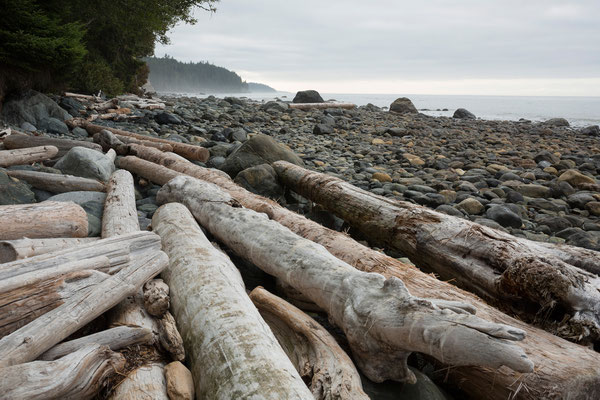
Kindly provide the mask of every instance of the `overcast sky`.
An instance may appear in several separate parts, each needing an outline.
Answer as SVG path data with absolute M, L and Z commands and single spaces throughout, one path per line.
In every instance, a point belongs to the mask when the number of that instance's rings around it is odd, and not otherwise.
M 292 91 L 313 88 L 325 93 L 483 94 L 528 95 L 577 95 L 600 96 L 600 0 L 559 1 L 551 0 L 431 0 L 422 1 L 384 0 L 359 1 L 339 0 L 222 0 L 213 15 L 202 11 L 195 12 L 199 24 L 176 26 L 170 34 L 171 44 L 167 46 L 157 45 L 156 56 L 167 54 L 183 61 L 208 61 L 235 71 L 245 80 L 266 83 L 279 90 Z

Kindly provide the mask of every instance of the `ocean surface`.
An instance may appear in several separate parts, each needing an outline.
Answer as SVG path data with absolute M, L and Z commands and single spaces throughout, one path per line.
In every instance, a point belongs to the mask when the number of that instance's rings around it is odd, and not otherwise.
M 600 125 L 600 97 L 526 96 L 486 96 L 464 95 L 422 95 L 400 94 L 348 94 L 320 93 L 325 100 L 334 99 L 338 101 L 350 102 L 359 106 L 371 103 L 380 107 L 388 107 L 397 97 L 408 97 L 421 112 L 428 115 L 451 117 L 457 108 L 465 108 L 475 114 L 478 118 L 492 120 L 518 120 L 522 118 L 534 121 L 543 121 L 557 117 L 566 118 L 572 126 L 581 127 L 592 125 Z M 282 100 L 291 101 L 295 94 L 287 92 L 272 92 L 270 93 L 244 93 L 212 94 L 218 97 L 234 96 L 266 101 L 278 98 Z M 207 97 L 208 94 L 188 94 L 188 96 Z M 440 111 L 444 109 L 449 111 Z

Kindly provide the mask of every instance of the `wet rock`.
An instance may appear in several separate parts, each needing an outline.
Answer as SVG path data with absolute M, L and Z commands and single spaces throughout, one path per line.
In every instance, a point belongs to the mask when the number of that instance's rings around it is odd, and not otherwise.
M 283 198 L 284 193 L 284 189 L 279 183 L 277 175 L 274 169 L 268 164 L 263 164 L 248 168 L 238 173 L 234 180 L 234 182 L 251 192 L 277 200 Z
M 486 216 L 490 219 L 505 227 L 520 228 L 522 224 L 522 219 L 518 214 L 514 212 L 508 207 L 504 205 L 495 205 L 486 210 Z
M 51 118 L 55 118 L 61 121 L 71 118 L 71 115 L 50 98 L 43 94 L 32 90 L 28 90 L 17 96 L 6 99 L 4 104 L 0 113 L 0 119 L 12 124 L 19 126 L 24 122 L 28 122 L 34 126 L 39 127 L 40 122 L 44 119 Z
M 564 118 L 552 118 L 542 123 L 545 125 L 553 127 L 569 127 L 570 125 L 568 121 Z
M 318 124 L 314 126 L 313 130 L 313 134 L 318 135 L 326 135 L 333 134 L 334 130 L 332 126 L 327 124 Z
M 532 184 L 524 184 L 526 185 L 521 185 L 517 187 L 517 191 L 524 196 L 530 197 L 543 198 L 550 197 L 551 193 L 551 189 L 547 187 L 542 185 Z
M 600 136 L 600 126 L 596 125 L 593 125 L 580 129 L 580 132 L 583 134 L 593 136 Z
M 156 122 L 162 125 L 165 124 L 181 124 L 184 122 L 177 115 L 167 112 L 158 112 L 154 118 Z
M 37 125 L 39 129 L 44 130 L 49 133 L 62 134 L 68 134 L 69 130 L 68 126 L 60 120 L 56 118 L 49 117 L 47 118 L 43 118 L 39 120 Z

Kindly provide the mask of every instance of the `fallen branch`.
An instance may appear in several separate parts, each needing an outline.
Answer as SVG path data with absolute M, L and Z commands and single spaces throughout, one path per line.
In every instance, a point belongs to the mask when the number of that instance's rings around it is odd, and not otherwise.
M 4 139 L 4 146 L 8 149 L 18 149 L 29 148 L 39 146 L 55 146 L 58 150 L 56 157 L 61 157 L 74 147 L 84 147 L 95 150 L 101 151 L 101 146 L 97 144 L 86 141 L 82 141 L 66 139 L 62 139 L 43 136 L 31 136 L 23 134 L 12 134 Z
M 34 239 L 25 238 L 21 239 L 0 241 L 0 263 L 5 263 L 34 256 L 51 252 L 76 246 L 81 244 L 93 242 L 100 238 L 56 238 Z
M 6 167 L 14 165 L 21 165 L 30 164 L 50 159 L 56 156 L 59 150 L 54 146 L 37 146 L 23 149 L 7 150 L 0 150 L 0 167 Z
M 117 170 L 111 176 L 107 184 L 107 195 L 104 205 L 104 209 L 102 221 L 102 237 L 106 238 L 129 233 L 140 231 L 137 213 L 135 198 L 135 192 L 132 175 L 127 170 Z
M 54 193 L 60 193 L 74 191 L 92 191 L 103 192 L 107 189 L 104 184 L 96 180 L 68 175 L 22 170 L 14 170 L 12 171 L 6 171 L 8 175 L 14 178 L 25 181 L 35 188 L 48 191 Z

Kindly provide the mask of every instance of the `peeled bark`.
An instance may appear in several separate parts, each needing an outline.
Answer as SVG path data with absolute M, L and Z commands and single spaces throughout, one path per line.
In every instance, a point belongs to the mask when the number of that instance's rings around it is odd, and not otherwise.
M 139 257 L 116 274 L 108 277 L 93 287 L 73 295 L 58 307 L 44 314 L 28 324 L 0 340 L 0 354 L 4 355 L 0 362 L 0 367 L 4 367 L 34 360 L 40 355 L 115 305 L 123 299 L 137 290 L 147 281 L 162 271 L 168 263 L 166 255 L 160 251 L 155 251 Z
M 498 368 L 504 365 L 518 372 L 531 372 L 534 366 L 520 347 L 511 342 L 524 339 L 525 331 L 509 326 L 491 323 L 472 315 L 474 308 L 468 304 L 413 297 L 408 291 L 401 280 L 393 277 L 388 279 L 379 274 L 361 272 L 333 256 L 321 246 L 297 235 L 281 225 L 252 210 L 231 207 L 236 204 L 231 197 L 214 185 L 188 177 L 177 177 L 164 186 L 156 196 L 159 203 L 175 201 L 185 204 L 205 228 L 237 254 L 263 270 L 297 289 L 326 311 L 332 321 L 345 332 L 358 365 L 368 378 L 377 382 L 389 379 L 414 383 L 416 378 L 405 362 L 412 351 L 419 351 L 451 365 L 476 365 L 491 368 Z
M 472 397 L 502 400 L 509 398 L 535 400 L 542 398 L 568 396 L 583 398 L 587 396 L 600 396 L 600 358 L 596 352 L 570 342 L 509 316 L 484 302 L 480 298 L 449 283 L 441 281 L 409 264 L 405 263 L 358 243 L 346 234 L 332 230 L 282 207 L 275 202 L 250 192 L 235 184 L 230 178 L 219 171 L 195 166 L 189 169 L 184 165 L 176 163 L 167 154 L 141 147 L 138 155 L 160 165 L 133 157 L 126 168 L 159 184 L 167 183 L 179 171 L 186 171 L 189 175 L 217 184 L 245 207 L 264 213 L 271 219 L 277 221 L 299 235 L 322 245 L 331 253 L 361 271 L 382 273 L 386 278 L 399 277 L 413 295 L 426 298 L 433 297 L 449 301 L 457 301 L 474 305 L 479 316 L 492 322 L 515 326 L 528 333 L 521 344 L 523 349 L 536 366 L 536 373 L 523 375 L 506 368 L 497 370 L 475 367 L 455 367 L 446 369 L 447 379 L 458 386 Z M 168 169 L 161 165 L 168 165 Z
M 14 178 L 25 181 L 37 189 L 45 190 L 54 193 L 60 193 L 74 191 L 92 191 L 103 192 L 107 189 L 104 184 L 96 180 L 68 175 L 41 172 L 33 171 L 18 170 L 14 171 L 7 171 L 8 175 Z
M 137 344 L 147 344 L 152 343 L 153 337 L 152 332 L 148 329 L 133 327 L 122 326 L 109 329 L 76 339 L 58 344 L 47 351 L 37 358 L 40 360 L 49 361 L 55 360 L 64 356 L 72 353 L 92 344 L 107 346 L 114 351 Z
M 102 237 L 105 238 L 140 231 L 135 200 L 135 192 L 132 174 L 125 170 L 118 170 L 113 173 L 108 182 L 107 187 L 107 195 L 104 206 L 104 210 L 102 222 Z
M 88 243 L 99 240 L 96 238 L 58 238 L 36 239 L 22 238 L 24 239 L 0 241 L 0 263 L 5 263 L 55 251 L 76 246 L 80 244 Z
M 89 345 L 56 361 L 35 361 L 8 367 L 0 368 L 0 391 L 2 399 L 15 400 L 81 399 L 94 397 L 110 377 L 124 367 L 125 363 L 123 356 L 112 351 L 107 346 Z
M 86 237 L 88 232 L 88 221 L 86 213 L 82 207 L 72 202 L 61 202 L 47 201 L 41 203 L 0 206 L 0 240 L 8 240 L 25 238 L 82 237 Z
M 556 249 L 529 240 L 515 237 L 507 233 L 403 201 L 395 201 L 367 192 L 337 178 L 308 170 L 285 162 L 276 162 L 273 166 L 284 183 L 293 190 L 313 200 L 363 231 L 371 241 L 401 252 L 422 268 L 436 272 L 442 279 L 454 281 L 460 286 L 496 303 L 509 302 L 522 299 L 538 304 L 542 310 L 550 310 L 559 304 L 571 317 L 560 330 L 587 340 L 600 339 L 600 277 L 578 268 L 576 258 L 571 265 L 565 261 Z
M 229 400 L 235 398 L 312 399 L 311 394 L 245 292 L 244 284 L 238 271 L 226 255 L 212 246 L 185 207 L 177 204 L 169 204 L 158 209 L 153 216 L 153 229 L 161 236 L 164 248 L 170 258 L 170 266 L 161 274 L 170 287 L 172 308 L 183 337 L 195 382 L 197 398 Z
M 351 360 L 329 333 L 315 321 L 300 310 L 262 288 L 257 286 L 250 294 L 251 299 L 277 338 L 279 342 L 305 382 L 309 382 L 309 387 L 315 399 L 320 400 L 368 400 L 369 398 L 363 391 L 359 374 Z
M 50 159 L 56 156 L 59 150 L 54 146 L 37 146 L 24 149 L 8 150 L 0 150 L 0 167 L 6 167 L 14 165 L 19 165 L 30 164 Z M 12 134 L 6 138 L 13 136 Z
M 61 157 L 67 153 L 72 147 L 84 147 L 102 152 L 101 146 L 92 142 L 67 139 L 62 139 L 43 136 L 32 136 L 21 134 L 12 134 L 4 139 L 4 146 L 8 149 L 21 149 L 39 146 L 55 146 L 58 150 L 56 157 Z
M 304 110 L 317 109 L 340 108 L 345 109 L 352 109 L 356 108 L 356 105 L 352 103 L 332 102 L 325 102 L 321 103 L 292 103 L 288 104 L 289 108 L 294 109 Z

